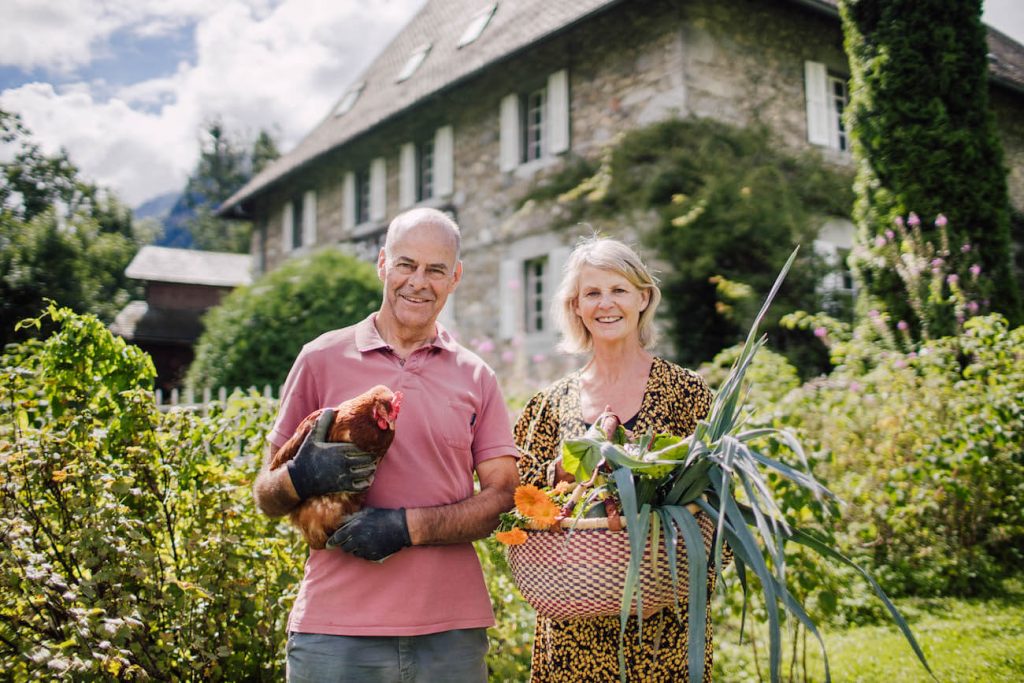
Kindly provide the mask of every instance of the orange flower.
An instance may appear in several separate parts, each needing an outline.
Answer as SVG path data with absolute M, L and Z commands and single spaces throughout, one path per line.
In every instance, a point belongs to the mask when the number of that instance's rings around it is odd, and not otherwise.
M 525 531 L 515 526 L 514 528 L 506 532 L 499 532 L 495 534 L 495 539 L 500 542 L 506 545 L 520 545 L 525 543 L 527 539 L 527 535 Z
M 556 518 L 560 512 L 558 507 L 543 491 L 532 485 L 522 485 L 516 488 L 514 496 L 515 504 L 519 513 L 529 518 L 534 523 L 531 527 L 547 528 L 555 524 Z

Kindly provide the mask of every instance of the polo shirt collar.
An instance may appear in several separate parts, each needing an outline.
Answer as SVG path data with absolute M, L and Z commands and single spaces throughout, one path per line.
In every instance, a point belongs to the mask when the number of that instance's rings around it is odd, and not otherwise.
M 357 349 L 363 353 L 383 348 L 387 349 L 392 347 L 380 335 L 374 323 L 378 312 L 374 312 L 366 318 L 355 325 L 355 340 Z M 434 339 L 425 346 L 438 348 L 446 351 L 453 352 L 457 350 L 457 344 L 451 334 L 439 323 L 435 323 L 436 335 Z

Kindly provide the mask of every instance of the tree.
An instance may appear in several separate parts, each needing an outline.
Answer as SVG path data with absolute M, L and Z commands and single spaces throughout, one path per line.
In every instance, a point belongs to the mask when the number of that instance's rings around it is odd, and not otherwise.
M 217 307 L 208 312 L 204 319 L 205 330 L 196 347 L 196 357 L 188 372 L 186 384 L 194 389 L 245 386 L 281 385 L 302 345 L 324 332 L 358 322 L 375 310 L 380 301 L 380 286 L 374 266 L 333 249 L 325 249 L 305 258 L 293 259 L 249 286 L 236 289 Z
M 215 214 L 217 207 L 245 184 L 254 174 L 280 155 L 274 142 L 267 131 L 260 132 L 250 151 L 245 151 L 244 147 L 231 137 L 221 122 L 215 121 L 208 125 L 197 165 L 186 185 L 184 193 L 186 204 L 195 214 L 186 224 L 198 249 L 244 253 L 249 251 L 252 226 L 250 222 L 222 219 Z
M 15 333 L 14 326 L 21 319 L 37 316 L 48 298 L 81 313 L 92 313 L 109 323 L 137 289 L 123 273 L 141 244 L 135 235 L 131 212 L 111 194 L 84 180 L 63 150 L 54 155 L 44 155 L 16 114 L 0 111 L 0 138 L 17 149 L 13 159 L 0 165 L 0 346 L 25 335 Z
M 849 174 L 825 165 L 817 155 L 798 156 L 782 152 L 767 130 L 756 126 L 744 130 L 710 120 L 669 120 L 630 132 L 606 152 L 601 168 L 557 199 L 562 206 L 550 213 L 563 217 L 566 226 L 589 220 L 619 226 L 636 224 L 639 220 L 654 224 L 644 237 L 659 262 L 664 300 L 659 315 L 668 323 L 677 361 L 693 367 L 714 357 L 722 349 L 741 341 L 777 274 L 796 244 L 802 245 L 801 253 L 777 298 L 765 326 L 775 348 L 784 352 L 806 374 L 817 374 L 828 366 L 819 344 L 805 332 L 782 329 L 776 324 L 781 315 L 797 309 L 817 310 L 823 302 L 817 286 L 827 269 L 814 254 L 813 243 L 824 216 L 847 216 L 852 202 Z M 550 186 L 541 190 L 549 196 L 556 194 Z
M 989 108 L 985 31 L 980 19 L 982 0 L 841 0 L 840 9 L 852 76 L 851 100 L 847 114 L 857 168 L 855 215 L 861 245 L 868 245 L 891 229 L 898 218 L 907 219 L 912 212 L 924 219 L 920 228 L 927 240 L 938 243 L 938 232 L 930 225 L 941 213 L 949 220 L 952 257 L 958 256 L 962 244 L 971 257 L 960 259 L 961 279 L 975 263 L 988 275 L 983 299 L 1013 320 L 1020 320 L 1020 294 L 1010 269 L 1009 210 L 1002 152 Z M 915 321 L 891 271 L 873 266 L 867 257 L 854 264 L 866 290 L 865 308 L 882 304 L 898 319 Z

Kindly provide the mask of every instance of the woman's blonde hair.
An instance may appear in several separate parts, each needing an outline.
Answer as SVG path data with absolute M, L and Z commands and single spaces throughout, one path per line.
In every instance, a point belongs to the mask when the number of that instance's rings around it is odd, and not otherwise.
M 561 281 L 552 304 L 552 315 L 562 337 L 558 349 L 570 353 L 587 353 L 593 349 L 592 336 L 574 310 L 579 293 L 580 272 L 584 266 L 591 266 L 620 274 L 636 287 L 649 292 L 648 304 L 641 313 L 638 324 L 639 341 L 644 348 L 651 348 L 657 342 L 657 331 L 654 324 L 654 316 L 662 296 L 656 280 L 633 249 L 617 239 L 595 235 L 580 239 L 565 264 Z

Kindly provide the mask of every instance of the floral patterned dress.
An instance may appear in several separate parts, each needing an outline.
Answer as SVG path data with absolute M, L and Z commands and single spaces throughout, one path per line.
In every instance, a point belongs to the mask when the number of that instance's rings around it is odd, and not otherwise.
M 535 683 L 577 683 L 581 681 L 617 681 L 619 677 L 618 655 L 620 624 L 619 616 L 557 620 L 538 616 L 532 657 L 531 680 Z M 562 439 L 581 437 L 587 429 L 581 412 L 580 374 L 578 370 L 556 382 L 529 401 L 515 427 L 515 440 L 522 454 L 519 464 L 522 483 L 545 486 L 547 465 L 560 453 Z M 694 431 L 697 421 L 706 417 L 710 409 L 712 393 L 698 374 L 656 357 L 651 369 L 641 407 L 635 418 L 635 431 L 639 433 L 654 432 L 686 436 Z M 637 618 L 629 617 L 624 641 L 628 682 L 677 682 L 687 680 L 687 651 L 688 635 L 686 607 L 683 603 L 678 617 L 672 608 L 644 617 L 641 643 L 637 638 Z M 703 681 L 710 683 L 713 651 L 709 600 Z M 714 533 L 713 525 L 705 513 L 698 513 L 698 520 L 706 539 Z M 712 567 L 709 576 L 709 594 L 714 589 L 715 577 Z

